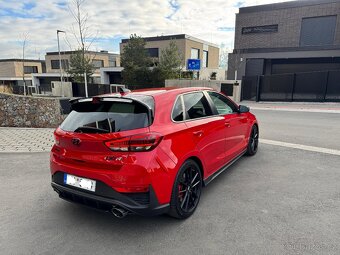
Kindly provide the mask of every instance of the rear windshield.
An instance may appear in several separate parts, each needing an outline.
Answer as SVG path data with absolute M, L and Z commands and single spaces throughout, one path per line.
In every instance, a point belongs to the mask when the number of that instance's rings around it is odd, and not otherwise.
M 127 103 L 128 102 L 120 102 L 116 101 L 112 102 L 108 101 L 101 101 L 96 103 L 90 102 L 83 102 L 72 104 L 72 111 L 60 126 L 60 128 L 66 131 L 85 133 L 107 133 L 123 131 L 136 129 L 146 127 L 150 125 L 149 110 L 145 105 L 135 101 Z

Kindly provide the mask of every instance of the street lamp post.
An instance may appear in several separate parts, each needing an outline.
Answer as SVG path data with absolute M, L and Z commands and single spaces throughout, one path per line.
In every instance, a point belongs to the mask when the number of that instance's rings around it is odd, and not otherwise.
M 57 36 L 58 46 L 59 62 L 60 78 L 61 95 L 62 97 L 64 96 L 63 93 L 63 83 L 62 68 L 62 63 L 61 59 L 60 46 L 59 37 L 59 33 L 66 33 L 66 32 L 61 30 L 57 30 Z
M 26 40 L 24 40 L 23 45 L 23 59 L 22 63 L 23 73 L 22 71 L 23 77 L 24 92 L 24 96 L 28 95 L 27 94 L 26 89 L 25 72 L 25 48 Z

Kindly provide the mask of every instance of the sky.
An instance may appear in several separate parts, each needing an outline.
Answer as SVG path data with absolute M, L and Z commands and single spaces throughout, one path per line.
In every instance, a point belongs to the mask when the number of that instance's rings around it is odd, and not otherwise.
M 110 52 L 119 53 L 119 44 L 122 38 L 128 38 L 130 34 L 136 34 L 143 37 L 176 34 L 184 33 L 219 45 L 222 51 L 230 51 L 233 47 L 235 19 L 235 15 L 241 7 L 280 2 L 284 0 L 148 0 L 84 0 L 82 7 L 82 14 L 88 14 L 89 41 L 93 41 L 90 50 L 106 50 Z M 73 0 L 0 0 L 0 59 L 7 58 L 22 58 L 22 48 L 23 38 L 27 37 L 25 51 L 26 58 L 37 59 L 45 59 L 45 52 L 52 51 L 57 51 L 57 30 L 65 30 L 66 34 L 59 34 L 61 50 L 73 50 L 78 47 L 74 35 L 76 23 L 69 10 L 74 10 Z

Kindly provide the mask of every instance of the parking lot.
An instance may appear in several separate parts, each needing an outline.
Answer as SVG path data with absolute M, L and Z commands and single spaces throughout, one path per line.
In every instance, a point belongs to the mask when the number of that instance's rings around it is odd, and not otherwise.
M 340 254 L 340 155 L 340 113 L 292 111 L 254 110 L 260 122 L 260 135 L 263 139 L 256 157 L 244 157 L 204 189 L 198 209 L 192 217 L 183 222 L 166 216 L 148 218 L 132 215 L 120 220 L 109 214 L 96 211 L 66 202 L 60 199 L 50 186 L 49 157 L 48 152 L 20 153 L 0 153 L 0 199 L 1 203 L 0 218 L 0 250 L 2 254 L 171 254 Z

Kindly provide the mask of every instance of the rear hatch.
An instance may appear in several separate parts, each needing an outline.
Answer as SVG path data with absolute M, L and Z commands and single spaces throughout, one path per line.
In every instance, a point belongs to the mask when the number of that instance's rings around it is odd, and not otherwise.
M 135 149 L 142 151 L 146 147 L 131 147 L 131 141 L 140 139 L 144 143 L 153 135 L 149 133 L 149 128 L 153 120 L 154 102 L 152 96 L 142 96 L 138 97 L 100 97 L 75 100 L 72 105 L 72 111 L 60 126 L 55 132 L 56 146 L 54 146 L 53 151 L 56 155 L 57 159 L 67 164 L 83 165 L 87 167 L 92 167 L 96 169 L 114 169 L 125 163 L 130 153 Z

